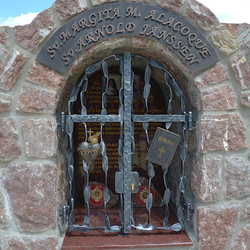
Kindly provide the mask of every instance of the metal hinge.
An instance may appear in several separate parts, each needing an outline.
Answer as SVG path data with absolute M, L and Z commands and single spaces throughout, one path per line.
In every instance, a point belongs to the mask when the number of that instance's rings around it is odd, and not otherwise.
M 194 210 L 191 206 L 191 203 L 189 202 L 186 204 L 184 204 L 184 207 L 186 211 L 186 220 L 189 221 L 190 221 L 191 218 L 194 212 Z
M 69 206 L 63 205 L 60 211 L 59 212 L 59 216 L 62 217 L 63 217 L 63 224 L 66 224 L 67 222 L 67 215 L 69 214 L 70 210 L 70 206 L 68 205 Z
M 193 121 L 194 117 L 193 113 L 194 112 L 190 111 L 188 113 L 188 119 L 187 117 L 188 122 L 187 120 L 188 124 L 188 128 L 191 132 L 192 128 L 196 125 L 196 120 Z
M 61 131 L 64 132 L 65 132 L 65 126 L 66 116 L 64 112 L 61 112 L 61 122 L 58 122 L 58 127 L 61 127 Z

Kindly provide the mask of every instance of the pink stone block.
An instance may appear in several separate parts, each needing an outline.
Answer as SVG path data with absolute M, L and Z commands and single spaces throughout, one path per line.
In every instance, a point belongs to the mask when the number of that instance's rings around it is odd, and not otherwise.
M 14 236 L 12 237 L 8 237 L 7 240 L 7 250 L 25 250 L 29 249 L 32 250 L 50 250 L 57 249 L 58 238 L 56 237 L 40 237 L 42 236 L 36 237 L 20 237 Z
M 194 79 L 194 85 L 199 89 L 200 89 L 208 85 L 210 85 L 222 82 L 228 79 L 229 79 L 229 77 L 223 65 L 221 64 L 217 64 L 217 65 L 208 70 L 200 76 Z
M 7 49 L 9 46 L 9 37 L 8 33 L 9 31 L 9 27 L 5 27 L 4 26 L 0 27 L 0 44 L 4 45 Z
M 243 219 L 245 222 L 250 222 L 250 199 L 248 199 L 244 210 Z
M 191 175 L 191 187 L 193 192 L 197 199 L 203 202 L 214 202 L 218 200 L 220 195 L 221 179 L 221 160 L 220 158 L 212 159 L 207 159 L 203 158 L 195 161 L 193 171 Z
M 0 161 L 8 161 L 13 159 L 23 154 L 22 153 L 22 152 L 19 145 L 19 141 L 17 133 L 17 123 L 15 119 L 13 118 L 4 118 L 0 119 Z
M 0 89 L 6 90 L 7 91 L 12 89 L 13 88 L 22 72 L 24 64 L 27 58 L 22 54 L 16 50 L 12 50 L 8 55 L 5 61 L 0 69 Z
M 25 86 L 21 88 L 21 92 L 19 96 L 18 106 L 17 107 L 17 111 L 23 112 L 34 113 L 44 113 L 53 114 L 55 113 L 57 101 L 56 92 L 52 91 L 35 88 Z
M 241 92 L 241 97 L 240 95 L 241 100 L 241 104 L 247 107 L 250 107 L 250 91 L 243 91 L 245 92 Z
M 197 131 L 197 136 L 199 139 L 199 148 L 202 153 L 216 151 L 216 150 L 225 151 L 244 149 L 247 148 L 246 139 L 246 126 L 243 120 L 239 114 L 235 113 L 226 113 L 219 115 L 203 115 L 199 123 Z
M 245 162 L 244 158 L 240 157 L 229 157 L 226 159 L 225 166 L 225 196 L 228 198 L 239 198 L 248 195 L 250 195 L 250 173 L 249 162 Z
M 10 222 L 10 219 L 6 212 L 6 208 L 5 207 L 3 194 L 0 190 L 0 229 L 3 229 L 9 226 Z M 0 242 L 0 247 L 1 245 L 1 240 Z M 1 250 L 1 246 L 0 248 Z
M 231 60 L 231 65 L 235 73 L 236 78 L 237 78 L 240 89 L 244 90 L 245 89 L 249 89 L 250 87 L 250 65 L 246 58 L 245 58 L 244 54 L 239 54 L 241 55 L 238 55 Z
M 186 14 L 188 18 L 194 21 L 194 23 L 198 25 L 203 29 L 207 31 L 209 31 L 219 22 L 217 18 L 209 9 L 199 2 L 195 0 L 190 0 L 192 1 L 188 1 L 187 4 Z
M 57 151 L 58 140 L 57 137 L 57 124 L 55 120 L 50 120 L 43 118 L 42 119 L 34 120 L 27 120 L 22 123 L 22 128 L 25 145 L 26 149 L 26 153 L 28 157 L 49 158 L 56 155 Z
M 25 80 L 26 80 L 35 84 L 48 88 L 52 90 L 57 91 L 61 90 L 65 85 L 65 81 L 62 77 L 62 75 L 51 69 L 45 66 L 40 64 L 37 62 L 35 62 L 31 67 L 26 76 Z
M 230 250 L 246 250 L 250 249 L 250 236 L 249 238 L 250 232 L 250 226 L 248 225 L 247 225 L 238 233 L 234 239 L 231 244 Z
M 117 1 L 115 0 L 90 0 L 92 5 L 95 6 L 96 6 L 108 3 L 115 2 Z M 147 2 L 143 0 L 142 0 L 137 1 L 140 2 Z
M 87 1 L 85 0 L 56 0 L 54 3 L 54 8 L 58 15 L 61 20 L 63 20 L 71 18 L 73 16 L 78 14 L 87 9 Z
M 47 10 L 42 11 L 44 12 L 39 13 L 35 19 L 29 24 L 21 26 L 15 26 L 15 36 L 17 41 L 21 46 L 29 51 L 33 51 L 44 41 L 46 37 L 52 33 L 52 32 L 56 27 L 54 23 L 52 14 Z
M 57 169 L 56 165 L 51 162 L 12 162 L 4 173 L 3 182 L 6 190 L 8 194 L 11 207 L 17 225 L 21 231 L 30 232 L 41 232 L 56 226 L 57 217 L 56 214 L 57 203 L 56 205 L 56 191 Z
M 176 12 L 180 12 L 183 4 L 186 1 L 184 0 L 158 0 L 157 3 L 160 7 L 175 11 Z
M 229 203 L 218 206 L 208 207 L 203 207 L 197 208 L 197 222 L 198 230 L 197 234 L 199 245 L 199 250 L 221 250 L 225 248 L 234 232 L 234 229 L 239 216 L 240 206 L 236 203 Z
M 3 94 L 0 93 L 0 112 L 6 111 L 10 110 L 11 106 L 12 96 Z
M 224 84 L 205 91 L 203 91 L 202 90 L 200 99 L 197 102 L 197 108 L 200 110 L 204 110 L 208 111 L 209 110 L 230 110 L 237 109 L 237 102 L 234 91 L 230 85 L 228 84 Z

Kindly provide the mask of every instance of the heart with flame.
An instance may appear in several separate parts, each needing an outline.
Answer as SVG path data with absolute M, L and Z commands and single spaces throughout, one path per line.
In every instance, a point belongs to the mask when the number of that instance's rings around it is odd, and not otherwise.
M 98 142 L 98 137 L 100 133 L 99 132 L 94 135 L 88 137 L 88 142 L 85 141 L 81 143 L 77 149 L 77 150 L 84 161 L 89 165 L 91 165 L 97 158 L 100 155 L 101 151 L 101 147 L 99 143 Z

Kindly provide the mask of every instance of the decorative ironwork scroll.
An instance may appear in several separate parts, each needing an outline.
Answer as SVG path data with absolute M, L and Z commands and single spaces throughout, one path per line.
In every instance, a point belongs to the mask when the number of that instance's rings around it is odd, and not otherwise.
M 132 229 L 142 230 L 147 231 L 156 229 L 178 231 L 182 230 L 184 226 L 185 191 L 186 179 L 184 170 L 185 162 L 187 157 L 188 149 L 185 137 L 185 132 L 187 128 L 192 129 L 192 113 L 187 113 L 187 102 L 179 85 L 169 72 L 164 68 L 162 64 L 154 60 L 127 52 L 122 55 L 112 55 L 102 60 L 87 67 L 84 73 L 73 88 L 71 94 L 68 104 L 68 115 L 61 115 L 66 124 L 66 132 L 69 138 L 69 147 L 66 155 L 67 161 L 67 178 L 69 185 L 69 197 L 67 210 L 69 217 L 69 230 L 74 231 L 87 232 L 94 229 L 102 230 L 107 233 L 112 232 L 117 232 L 130 233 Z M 148 126 L 150 122 L 164 122 L 166 130 L 170 128 L 172 122 L 178 122 L 182 123 L 182 143 L 180 155 L 181 161 L 181 174 L 179 184 L 179 190 L 181 193 L 177 214 L 179 222 L 172 225 L 168 226 L 170 192 L 167 177 L 168 167 L 162 167 L 162 174 L 165 189 L 163 199 L 165 206 L 165 216 L 162 223 L 162 227 L 157 227 L 151 224 L 151 210 L 153 202 L 153 195 L 150 191 L 145 200 L 145 204 L 148 211 L 148 223 L 136 225 L 133 215 L 133 205 L 131 201 L 131 194 L 139 191 L 139 173 L 132 171 L 133 165 L 133 158 L 135 151 L 134 128 L 134 122 L 141 123 L 145 132 L 147 143 L 147 150 L 150 145 Z M 108 172 L 109 166 L 105 143 L 103 137 L 103 131 L 104 127 L 107 122 L 118 122 L 120 125 L 120 134 L 118 142 L 118 154 L 119 170 L 115 175 L 115 191 L 120 194 L 120 199 L 121 203 L 119 212 L 121 225 L 111 225 L 107 205 L 110 198 L 108 190 Z M 74 215 L 74 203 L 73 188 L 74 177 L 73 136 L 74 123 L 83 123 L 85 130 L 85 141 L 80 146 L 78 150 L 82 156 L 83 169 L 85 173 L 85 178 L 84 197 L 86 210 L 84 220 L 82 225 L 76 225 Z M 151 87 L 150 83 L 151 71 L 152 66 L 163 72 L 165 77 L 168 100 L 167 114 L 157 115 L 148 114 L 148 99 Z M 85 94 L 88 87 L 88 76 L 102 68 L 105 79 L 105 87 L 101 99 L 101 104 L 102 108 L 100 114 L 87 114 L 86 99 Z M 146 61 L 145 82 L 143 93 L 145 104 L 145 115 L 133 115 L 133 87 L 134 73 L 132 70 L 132 59 L 139 58 Z M 119 92 L 119 109 L 117 115 L 107 113 L 107 98 L 109 79 L 108 60 L 114 60 L 120 63 L 121 85 Z M 89 158 L 85 155 L 89 153 L 101 154 L 102 158 L 102 169 L 104 173 L 104 184 L 102 193 L 98 192 L 94 198 L 90 187 L 89 174 L 89 165 L 93 162 L 94 156 Z M 98 202 L 103 199 L 105 214 L 105 222 L 103 227 L 91 227 L 89 222 L 90 208 L 90 198 Z M 173 103 L 172 96 L 174 92 L 180 100 L 180 109 L 182 114 L 172 114 Z M 149 160 L 147 163 L 149 180 L 147 190 L 151 190 L 152 180 L 155 176 L 154 166 Z M 93 136 L 91 130 L 87 128 L 87 123 L 96 122 L 100 124 L 100 131 Z M 81 114 L 73 114 L 72 106 L 79 95 L 81 103 Z M 95 138 L 100 135 L 100 142 Z M 92 146 L 87 143 L 87 137 L 89 141 Z

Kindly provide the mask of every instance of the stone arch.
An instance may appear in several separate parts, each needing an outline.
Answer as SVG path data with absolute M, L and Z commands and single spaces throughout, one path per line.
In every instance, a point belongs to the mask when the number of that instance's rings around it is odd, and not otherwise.
M 193 171 L 190 176 L 192 190 L 200 204 L 196 208 L 194 226 L 198 230 L 196 236 L 198 240 L 199 249 L 207 249 L 216 245 L 222 248 L 227 245 L 233 249 L 235 245 L 233 233 L 221 234 L 221 229 L 232 232 L 235 228 L 238 237 L 244 241 L 244 234 L 248 231 L 247 227 L 240 226 L 243 230 L 238 230 L 240 222 L 237 217 L 242 216 L 245 222 L 249 224 L 249 197 L 250 193 L 249 186 L 249 136 L 246 132 L 249 127 L 249 101 L 250 77 L 249 54 L 246 49 L 249 39 L 247 26 L 243 26 L 243 33 L 247 40 L 241 39 L 241 48 L 233 35 L 237 26 L 226 26 L 233 33 L 231 34 L 206 7 L 194 0 L 190 1 L 157 1 L 156 5 L 173 11 L 188 20 L 204 34 L 217 52 L 220 60 L 217 64 L 197 74 L 193 75 L 179 57 L 159 43 L 145 38 L 131 37 L 110 39 L 97 44 L 82 54 L 74 63 L 64 76 L 36 62 L 35 57 L 43 47 L 45 42 L 51 34 L 69 19 L 85 10 L 91 6 L 98 6 L 110 1 L 105 2 L 92 0 L 89 5 L 74 1 L 65 9 L 63 1 L 56 1 L 51 8 L 40 13 L 30 25 L 18 26 L 13 29 L 6 27 L 0 30 L 2 55 L 4 59 L 1 63 L 0 125 L 7 134 L 7 138 L 11 140 L 11 145 L 5 144 L 1 145 L 1 171 L 3 170 L 3 181 L 0 186 L 0 196 L 5 198 L 0 200 L 0 210 L 4 215 L 4 221 L 0 223 L 1 228 L 7 228 L 4 234 L 8 239 L 0 238 L 0 245 L 32 245 L 30 239 L 35 238 L 35 242 L 41 242 L 49 248 L 58 244 L 57 212 L 64 199 L 66 182 L 64 170 L 64 159 L 65 145 L 62 134 L 58 136 L 62 143 L 57 147 L 56 121 L 60 111 L 64 110 L 65 100 L 72 86 L 87 65 L 102 58 L 107 54 L 117 53 L 129 47 L 130 50 L 154 58 L 158 58 L 182 85 L 182 89 L 186 88 L 192 106 L 198 107 L 197 138 L 197 143 L 191 147 L 191 153 L 195 157 L 193 163 Z M 23 210 L 16 206 L 17 202 L 14 197 L 17 193 L 11 191 L 11 181 L 15 171 L 18 179 L 23 169 L 30 172 L 35 168 L 41 169 L 40 174 L 50 168 L 53 182 L 58 174 L 58 193 L 50 198 L 51 203 L 43 203 L 48 212 L 48 218 L 53 221 L 43 227 L 27 226 L 28 213 L 33 211 Z M 43 145 L 33 144 L 29 136 L 33 136 L 38 127 L 42 128 L 37 139 L 44 139 L 49 142 L 51 147 L 47 148 Z M 22 237 L 19 229 L 26 232 L 32 232 L 34 237 Z M 218 228 L 214 228 L 212 222 L 222 217 Z M 17 222 L 19 230 L 9 221 L 13 219 Z M 244 182 L 234 183 L 236 178 L 241 178 Z M 45 139 L 44 130 L 52 137 Z M 12 237 L 8 232 L 8 228 L 13 229 Z M 42 230 L 47 230 L 41 237 Z M 204 220 L 206 216 L 211 219 Z M 93 58 L 86 62 L 89 57 Z M 8 201 L 6 194 L 10 197 Z M 10 39 L 14 36 L 15 40 Z M 223 238 L 222 242 L 219 237 Z

